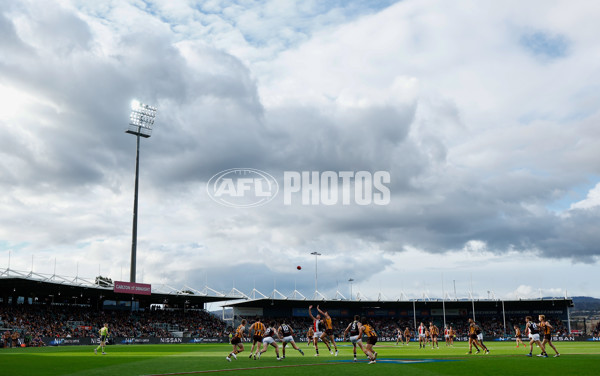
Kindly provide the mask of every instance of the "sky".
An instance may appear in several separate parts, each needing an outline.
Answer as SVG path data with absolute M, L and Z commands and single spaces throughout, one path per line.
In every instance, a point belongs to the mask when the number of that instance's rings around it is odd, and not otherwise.
M 381 298 L 464 297 L 508 299 L 584 295 L 598 297 L 600 248 L 600 142 L 599 3 L 563 1 L 245 1 L 81 1 L 1 1 L 0 7 L 0 269 L 92 278 L 99 275 L 129 281 L 135 171 L 136 137 L 126 133 L 133 98 L 159 108 L 151 137 L 140 141 L 137 282 L 201 290 L 206 286 L 226 293 L 235 288 L 249 295 L 253 288 L 268 296 L 274 289 L 288 296 L 294 289 L 311 298 L 316 288 L 326 297 Z M 250 169 L 267 173 L 279 187 L 279 193 L 261 206 L 230 207 L 215 199 L 211 178 L 228 169 Z M 348 186 L 322 185 L 323 181 L 341 183 L 343 172 L 384 173 L 383 191 L 353 175 Z M 321 179 L 312 191 L 303 184 L 291 193 L 289 172 Z M 366 203 L 356 200 L 357 182 L 387 197 L 376 204 L 373 194 Z M 346 191 L 350 202 L 325 200 Z

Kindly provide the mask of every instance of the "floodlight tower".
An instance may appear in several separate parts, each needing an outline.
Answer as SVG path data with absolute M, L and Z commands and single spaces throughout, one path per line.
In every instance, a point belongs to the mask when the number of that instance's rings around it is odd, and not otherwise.
M 134 134 L 137 139 L 136 158 L 135 185 L 133 219 L 132 239 L 131 258 L 130 282 L 136 282 L 136 259 L 137 237 L 137 223 L 138 201 L 139 171 L 139 159 L 140 137 L 149 138 L 151 135 L 154 122 L 156 116 L 157 108 L 141 103 L 134 99 L 131 104 L 131 110 L 129 126 L 125 133 Z
M 321 253 L 315 251 L 311 253 L 310 254 L 315 256 L 315 291 L 313 299 L 317 299 L 315 298 L 319 295 L 321 295 L 318 290 L 318 264 L 317 257 L 321 255 Z

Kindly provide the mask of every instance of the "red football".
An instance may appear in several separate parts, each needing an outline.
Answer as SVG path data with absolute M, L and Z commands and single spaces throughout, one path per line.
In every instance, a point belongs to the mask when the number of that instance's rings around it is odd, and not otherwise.
M 301 266 L 297 266 L 297 270 L 301 270 Z

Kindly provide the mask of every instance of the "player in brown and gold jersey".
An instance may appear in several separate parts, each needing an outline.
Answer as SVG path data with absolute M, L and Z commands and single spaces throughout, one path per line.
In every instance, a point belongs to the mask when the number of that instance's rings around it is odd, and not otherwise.
M 320 309 L 318 305 L 317 304 L 317 309 L 324 319 L 325 325 L 325 332 L 321 335 L 321 339 L 325 342 L 326 342 L 324 338 L 328 338 L 331 344 L 333 344 L 335 352 L 335 356 L 338 356 L 338 351 L 333 330 L 332 321 L 331 317 L 330 316 L 327 311 L 324 311 Z
M 453 347 L 454 338 L 456 337 L 456 332 L 451 325 L 449 328 L 450 344 L 450 346 Z
M 370 360 L 369 364 L 376 363 L 377 353 L 373 350 L 373 346 L 377 343 L 377 334 L 374 329 L 371 323 L 368 322 L 364 316 L 361 320 L 363 328 L 363 332 L 367 337 L 367 344 L 365 348 L 365 352 L 367 356 L 369 356 Z
M 467 354 L 472 354 L 472 347 L 475 346 L 477 355 L 480 351 L 478 345 L 478 331 L 480 331 L 479 327 L 476 325 L 473 319 L 469 319 L 468 336 L 469 334 L 469 350 Z
M 233 347 L 233 350 L 226 358 L 227 361 L 231 362 L 232 355 L 234 359 L 237 359 L 236 353 L 237 354 L 245 350 L 242 342 L 244 338 L 244 333 L 247 322 L 244 318 L 240 324 L 237 328 L 233 337 L 231 340 L 231 343 Z
M 324 337 L 325 327 L 324 329 L 325 324 L 323 320 L 321 320 L 321 316 L 319 313 L 315 318 L 312 314 L 312 305 L 310 305 L 308 310 L 310 318 L 313 320 L 313 324 L 314 336 L 313 341 L 315 349 L 315 356 L 319 356 L 318 341 L 320 338 L 328 349 L 331 354 L 333 354 L 327 339 L 325 335 Z
M 404 331 L 405 345 L 409 345 L 410 340 L 411 336 L 411 332 L 409 328 L 407 326 L 406 329 Z
M 265 332 L 266 328 L 264 324 L 261 321 L 260 317 L 257 316 L 254 323 L 248 328 L 248 333 L 253 332 L 253 338 L 252 336 L 253 341 L 249 357 L 250 358 L 254 357 L 256 360 L 256 355 L 260 350 L 262 344 L 263 336 Z M 255 351 L 256 348 L 256 353 Z
M 314 335 L 314 331 L 312 327 L 312 326 L 308 329 L 307 334 L 307 346 L 310 346 L 312 343 L 314 348 L 313 339 Z
M 555 357 L 559 357 L 560 355 L 556 348 L 552 342 L 552 330 L 553 328 L 551 324 L 546 320 L 545 315 L 539 315 L 540 325 L 541 330 L 544 336 L 542 343 L 545 348 L 546 344 L 550 345 L 555 352 L 554 358 Z
M 434 347 L 439 349 L 438 339 L 439 331 L 438 327 L 432 322 L 430 322 L 429 330 L 430 332 L 432 343 L 432 350 Z
M 523 344 L 526 349 L 527 345 L 527 344 L 522 341 L 522 333 L 520 328 L 516 325 L 514 325 L 515 334 L 515 338 L 517 346 L 516 346 L 518 349 L 519 345 L 519 344 Z

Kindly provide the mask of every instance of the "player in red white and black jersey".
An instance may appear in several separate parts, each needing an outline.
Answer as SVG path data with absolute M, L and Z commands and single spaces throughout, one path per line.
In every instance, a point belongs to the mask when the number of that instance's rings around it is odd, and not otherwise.
M 257 358 L 260 359 L 262 353 L 266 352 L 269 345 L 273 346 L 275 349 L 277 360 L 281 360 L 279 353 L 279 349 L 278 345 L 275 341 L 275 337 L 277 336 L 277 331 L 275 328 L 276 324 L 273 320 L 270 325 L 266 330 L 263 337 L 263 349 L 257 354 Z
M 419 341 L 419 347 L 421 348 L 425 348 L 426 344 L 426 332 L 427 330 L 423 322 L 421 322 L 417 330 Z
M 450 346 L 450 330 L 448 326 L 449 325 L 445 325 L 444 329 L 444 333 L 445 343 L 447 347 Z
M 245 324 L 246 326 L 247 322 L 244 318 L 240 324 L 237 328 L 234 335 L 231 340 L 231 343 L 233 347 L 233 350 L 226 358 L 227 361 L 231 362 L 231 357 L 237 359 L 236 353 L 237 354 L 245 350 L 242 342 L 244 338 Z
M 311 311 L 313 306 L 311 304 L 309 307 L 309 315 L 313 321 L 313 326 L 314 334 L 313 341 L 315 348 L 315 352 L 316 350 L 315 356 L 319 356 L 318 344 L 318 340 L 321 339 L 328 349 L 331 354 L 333 354 L 330 347 L 328 342 L 327 342 L 326 338 L 322 337 L 322 335 L 325 329 L 325 323 L 321 319 L 320 313 L 315 317 L 313 316 Z
M 298 351 L 304 356 L 304 352 L 300 349 L 298 347 L 295 342 L 293 337 L 294 333 L 293 329 L 289 325 L 284 322 L 279 326 L 278 331 L 278 335 L 282 342 L 282 359 L 285 359 L 286 346 L 289 342 L 293 348 Z

